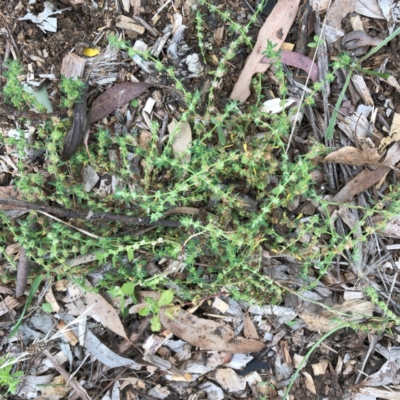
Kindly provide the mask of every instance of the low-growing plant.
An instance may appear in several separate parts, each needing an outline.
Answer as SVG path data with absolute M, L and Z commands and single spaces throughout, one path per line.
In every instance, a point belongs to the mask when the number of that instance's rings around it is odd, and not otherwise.
M 46 111 L 46 108 L 37 101 L 34 96 L 25 89 L 22 84 L 18 78 L 23 73 L 23 69 L 21 65 L 18 60 L 9 60 L 5 65 L 6 68 L 8 68 L 4 73 L 5 78 L 7 78 L 7 82 L 3 89 L 3 93 L 5 102 L 11 104 L 19 110 L 23 110 L 25 107 L 30 108 L 35 108 L 37 111 L 42 112 Z
M 159 313 L 162 307 L 168 306 L 173 303 L 174 296 L 174 292 L 171 290 L 166 290 L 162 292 L 159 301 L 152 298 L 147 298 L 145 299 L 147 306 L 143 308 L 139 311 L 139 315 L 144 316 L 148 316 L 151 312 L 152 316 L 150 322 L 151 326 L 151 330 L 157 332 L 161 329 L 161 324 L 160 320 Z
M 14 148 L 19 172 L 14 183 L 24 199 L 35 202 L 49 202 L 58 207 L 115 213 L 148 218 L 153 222 L 166 217 L 180 223 L 178 228 L 155 227 L 132 234 L 132 228 L 121 222 L 83 220 L 79 222 L 80 231 L 45 217 L 37 211 L 30 211 L 31 220 L 20 218 L 16 224 L 3 214 L 1 218 L 6 233 L 0 237 L 3 255 L 15 270 L 16 262 L 4 251 L 9 235 L 25 249 L 29 258 L 34 261 L 42 273 L 75 278 L 106 264 L 111 263 L 97 289 L 109 290 L 120 299 L 123 312 L 125 296 L 133 296 L 133 287 L 144 287 L 161 291 L 168 277 L 163 273 L 151 277 L 145 267 L 150 259 L 177 261 L 184 273 L 172 275 L 175 283 L 180 289 L 179 295 L 184 301 L 228 289 L 234 298 L 250 302 L 279 303 L 285 289 L 263 272 L 262 252 L 291 257 L 297 264 L 306 289 L 315 287 L 339 255 L 374 233 L 364 229 L 361 237 L 354 235 L 355 230 L 339 235 L 329 217 L 330 200 L 324 200 L 315 187 L 312 174 L 317 167 L 313 161 L 326 148 L 309 140 L 304 152 L 297 151 L 291 154 L 286 151 L 291 125 L 289 112 L 284 111 L 276 115 L 268 115 L 260 110 L 266 78 L 260 74 L 251 81 L 256 104 L 248 105 L 229 100 L 221 106 L 217 100 L 217 89 L 240 45 L 253 46 L 247 34 L 258 13 L 243 27 L 232 20 L 228 12 L 215 7 L 212 11 L 230 26 L 228 43 L 218 65 L 209 74 L 211 86 L 206 94 L 185 89 L 185 82 L 177 78 L 175 68 L 164 64 L 149 53 L 137 53 L 130 45 L 114 36 L 109 38 L 110 45 L 154 62 L 158 71 L 183 94 L 187 107 L 175 116 L 179 122 L 188 122 L 192 128 L 193 139 L 186 159 L 176 157 L 172 148 L 172 135 L 161 146 L 157 137 L 162 126 L 155 120 L 150 127 L 150 139 L 146 147 L 141 144 L 139 131 L 134 127 L 123 134 L 112 134 L 104 129 L 95 133 L 89 145 L 93 160 L 91 165 L 99 175 L 111 174 L 118 179 L 118 189 L 104 198 L 84 190 L 81 177 L 82 166 L 89 163 L 87 153 L 81 148 L 71 159 L 66 169 L 59 156 L 67 127 L 66 121 L 50 120 L 38 128 L 36 144 L 31 145 L 21 136 L 17 138 L 2 137 L 3 141 Z M 385 213 L 385 219 L 400 212 L 400 187 L 389 187 L 386 199 L 369 205 L 371 213 Z M 26 173 L 25 150 L 29 146 L 45 151 L 45 173 Z M 271 44 L 266 51 L 269 58 L 276 59 L 277 91 L 283 100 L 288 92 L 285 75 L 279 54 Z M 312 204 L 321 211 L 305 218 L 290 212 L 298 202 Z M 333 80 L 336 68 L 351 68 L 353 61 L 344 53 L 335 63 L 326 79 Z M 73 268 L 69 260 L 86 255 L 96 255 L 96 262 Z M 161 305 L 150 301 L 146 313 L 154 312 L 153 328 L 158 327 L 157 314 Z M 316 84 L 307 104 L 312 106 L 316 94 L 323 88 Z M 200 7 L 196 19 L 199 32 L 204 23 Z M 202 45 L 203 61 L 209 62 L 208 50 Z M 111 148 L 120 156 L 116 159 L 108 156 Z M 31 229 L 33 221 L 37 223 L 38 229 Z M 201 1 L 202 6 L 210 7 L 209 3 Z M 74 91 L 66 84 L 67 92 Z M 362 217 L 360 225 L 367 221 Z
M 0 387 L 7 387 L 7 393 L 15 394 L 18 384 L 20 383 L 24 373 L 23 371 L 12 372 L 12 370 L 15 365 L 15 358 L 10 358 L 2 357 L 0 360 Z

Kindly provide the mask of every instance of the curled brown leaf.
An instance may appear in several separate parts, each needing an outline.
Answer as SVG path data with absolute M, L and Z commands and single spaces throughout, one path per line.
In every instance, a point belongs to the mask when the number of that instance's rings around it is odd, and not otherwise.
M 381 39 L 372 37 L 365 32 L 361 30 L 356 30 L 345 35 L 342 40 L 342 43 L 345 48 L 349 50 L 355 49 L 359 47 L 366 46 L 375 46 L 379 45 L 382 41 Z

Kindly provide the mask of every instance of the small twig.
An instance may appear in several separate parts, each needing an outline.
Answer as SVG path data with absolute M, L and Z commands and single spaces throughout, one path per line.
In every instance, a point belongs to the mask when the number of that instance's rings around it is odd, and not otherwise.
M 43 353 L 49 360 L 52 364 L 54 368 L 65 380 L 67 383 L 69 380 L 69 385 L 74 389 L 81 399 L 86 400 L 91 400 L 90 396 L 89 396 L 84 388 L 79 384 L 75 378 L 72 378 L 70 381 L 70 376 L 66 370 L 60 366 L 55 358 L 50 352 L 49 350 L 44 350 Z
M 41 211 L 38 211 L 41 213 L 46 216 L 55 220 L 72 228 L 77 230 L 82 233 L 88 236 L 96 239 L 100 239 L 100 237 L 87 231 L 74 226 L 75 225 L 70 224 L 55 217 L 45 212 Z
M 16 209 L 21 208 L 46 212 L 67 218 L 72 218 L 92 220 L 120 221 L 136 225 L 157 226 L 172 227 L 176 228 L 181 226 L 181 223 L 177 221 L 164 220 L 160 220 L 152 222 L 150 221 L 150 217 L 133 217 L 125 215 L 102 212 L 68 210 L 56 207 L 38 204 L 15 199 L 0 198 L 0 204 L 9 206 Z
M 5 26 L 12 41 L 15 49 L 17 53 L 17 54 L 19 58 L 20 53 L 19 49 L 16 43 L 12 34 L 12 32 L 9 26 L 7 21 L 10 20 L 1 12 L 0 11 L 0 15 L 3 19 Z
M 15 295 L 17 299 L 18 298 L 24 294 L 27 282 L 30 264 L 28 259 L 26 255 L 26 251 L 25 248 L 21 248 L 20 250 L 18 266 L 17 272 L 16 293 Z

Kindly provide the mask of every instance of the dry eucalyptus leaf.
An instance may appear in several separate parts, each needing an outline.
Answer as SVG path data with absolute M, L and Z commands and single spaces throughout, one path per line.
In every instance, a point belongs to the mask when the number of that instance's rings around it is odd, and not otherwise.
M 203 319 L 197 317 L 181 309 L 172 308 L 162 309 L 159 314 L 162 325 L 176 336 L 186 341 L 194 346 L 199 347 L 204 350 L 217 351 L 223 351 L 231 353 L 249 353 L 261 351 L 266 345 L 259 341 L 251 339 L 247 339 L 240 337 L 235 337 L 233 330 L 221 324 L 211 320 Z
M 365 105 L 374 105 L 374 102 L 371 95 L 369 90 L 365 82 L 363 77 L 360 75 L 354 75 L 350 78 L 357 91 L 361 97 Z
M 168 126 L 168 130 L 172 138 L 172 148 L 174 153 L 176 157 L 180 158 L 187 163 L 190 162 L 190 156 L 189 149 L 192 139 L 192 134 L 190 126 L 188 122 L 179 122 L 174 118 Z
M 305 372 L 302 372 L 305 378 L 305 385 L 308 390 L 313 394 L 315 395 L 317 394 L 314 382 L 312 377 L 309 373 Z
M 354 12 L 356 0 L 336 0 L 331 6 L 328 10 L 326 16 L 326 23 L 336 29 L 341 30 L 341 21 L 345 18 L 347 14 Z
M 125 339 L 129 340 L 127 336 L 123 325 L 119 317 L 117 312 L 114 307 L 107 302 L 101 295 L 96 293 L 89 292 L 84 295 L 84 300 L 88 307 L 93 306 L 88 313 L 90 315 L 96 315 L 104 326 Z
M 375 46 L 379 45 L 382 41 L 382 39 L 372 37 L 365 32 L 361 30 L 356 30 L 345 35 L 342 40 L 342 43 L 345 48 L 349 50 L 355 49 L 359 47 L 366 46 Z
M 319 79 L 319 70 L 317 65 L 308 57 L 299 53 L 291 51 L 283 50 L 281 52 L 281 60 L 283 64 L 291 66 L 297 68 L 301 69 L 305 72 L 310 75 L 310 79 L 314 82 Z M 269 64 L 271 60 L 264 57 L 261 59 L 261 63 L 265 63 Z
M 147 89 L 153 85 L 143 82 L 124 82 L 115 85 L 107 90 L 94 100 L 91 111 L 91 115 L 90 124 L 98 121 L 110 114 L 130 101 L 140 96 Z
M 382 139 L 380 144 L 380 148 L 384 148 L 390 144 L 399 140 L 400 140 L 400 114 L 395 112 L 390 130 L 389 136 Z
M 259 32 L 256 43 L 252 52 L 248 58 L 231 94 L 230 99 L 244 102 L 250 95 L 250 85 L 253 75 L 258 72 L 265 72 L 268 68 L 270 64 L 266 64 L 260 63 L 263 57 L 263 53 L 267 47 L 268 41 L 278 46 L 274 47 L 278 50 L 284 41 L 293 23 L 296 16 L 300 1 L 298 0 L 280 0 L 275 6 L 263 25 Z
M 394 166 L 400 159 L 400 142 L 395 142 L 395 144 L 391 147 L 382 163 L 385 165 L 375 170 L 371 170 L 365 169 L 342 188 L 334 197 L 331 201 L 342 203 L 346 201 L 355 195 L 369 188 L 381 180 L 390 171 L 390 167 Z
M 246 338 L 250 339 L 259 340 L 259 336 L 257 332 L 257 330 L 252 320 L 248 314 L 245 314 L 244 325 L 244 331 L 243 333 Z
M 328 310 L 325 310 L 321 312 L 310 312 L 304 311 L 303 313 L 299 314 L 306 324 L 308 329 L 319 332 L 328 332 L 341 324 L 341 320 L 354 322 L 363 320 L 363 318 L 372 316 L 374 305 L 372 302 L 361 300 L 352 300 L 350 301 L 345 301 L 344 303 L 333 306 L 332 311 Z M 348 315 L 339 315 L 343 313 Z
M 382 223 L 382 217 L 376 216 L 377 217 L 373 217 L 373 222 L 378 225 L 377 229 L 380 234 L 387 237 L 398 238 L 400 238 L 400 217 L 396 216 L 385 223 L 385 225 L 382 229 L 379 225 L 379 223 Z
M 323 162 L 330 162 L 349 165 L 357 166 L 361 166 L 365 164 L 372 163 L 376 163 L 380 161 L 381 155 L 378 153 L 376 148 L 372 148 L 368 149 L 360 150 L 354 147 L 346 146 L 326 156 L 323 160 Z
M 372 18 L 379 19 L 385 19 L 385 17 L 383 16 L 381 8 L 380 8 L 377 0 L 356 0 L 355 8 L 355 12 L 356 12 L 361 15 Z

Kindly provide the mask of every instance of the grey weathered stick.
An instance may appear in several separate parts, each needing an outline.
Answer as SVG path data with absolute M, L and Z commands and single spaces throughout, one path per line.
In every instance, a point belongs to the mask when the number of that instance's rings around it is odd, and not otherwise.
M 0 205 L 6 205 L 15 208 L 23 208 L 25 209 L 42 211 L 63 217 L 91 220 L 98 220 L 119 221 L 135 225 L 156 226 L 172 227 L 176 228 L 181 226 L 181 223 L 177 221 L 163 220 L 159 220 L 152 222 L 150 221 L 150 217 L 134 217 L 126 215 L 108 213 L 104 212 L 80 211 L 72 210 L 68 210 L 52 206 L 43 205 L 20 200 L 12 199 L 0 198 Z

